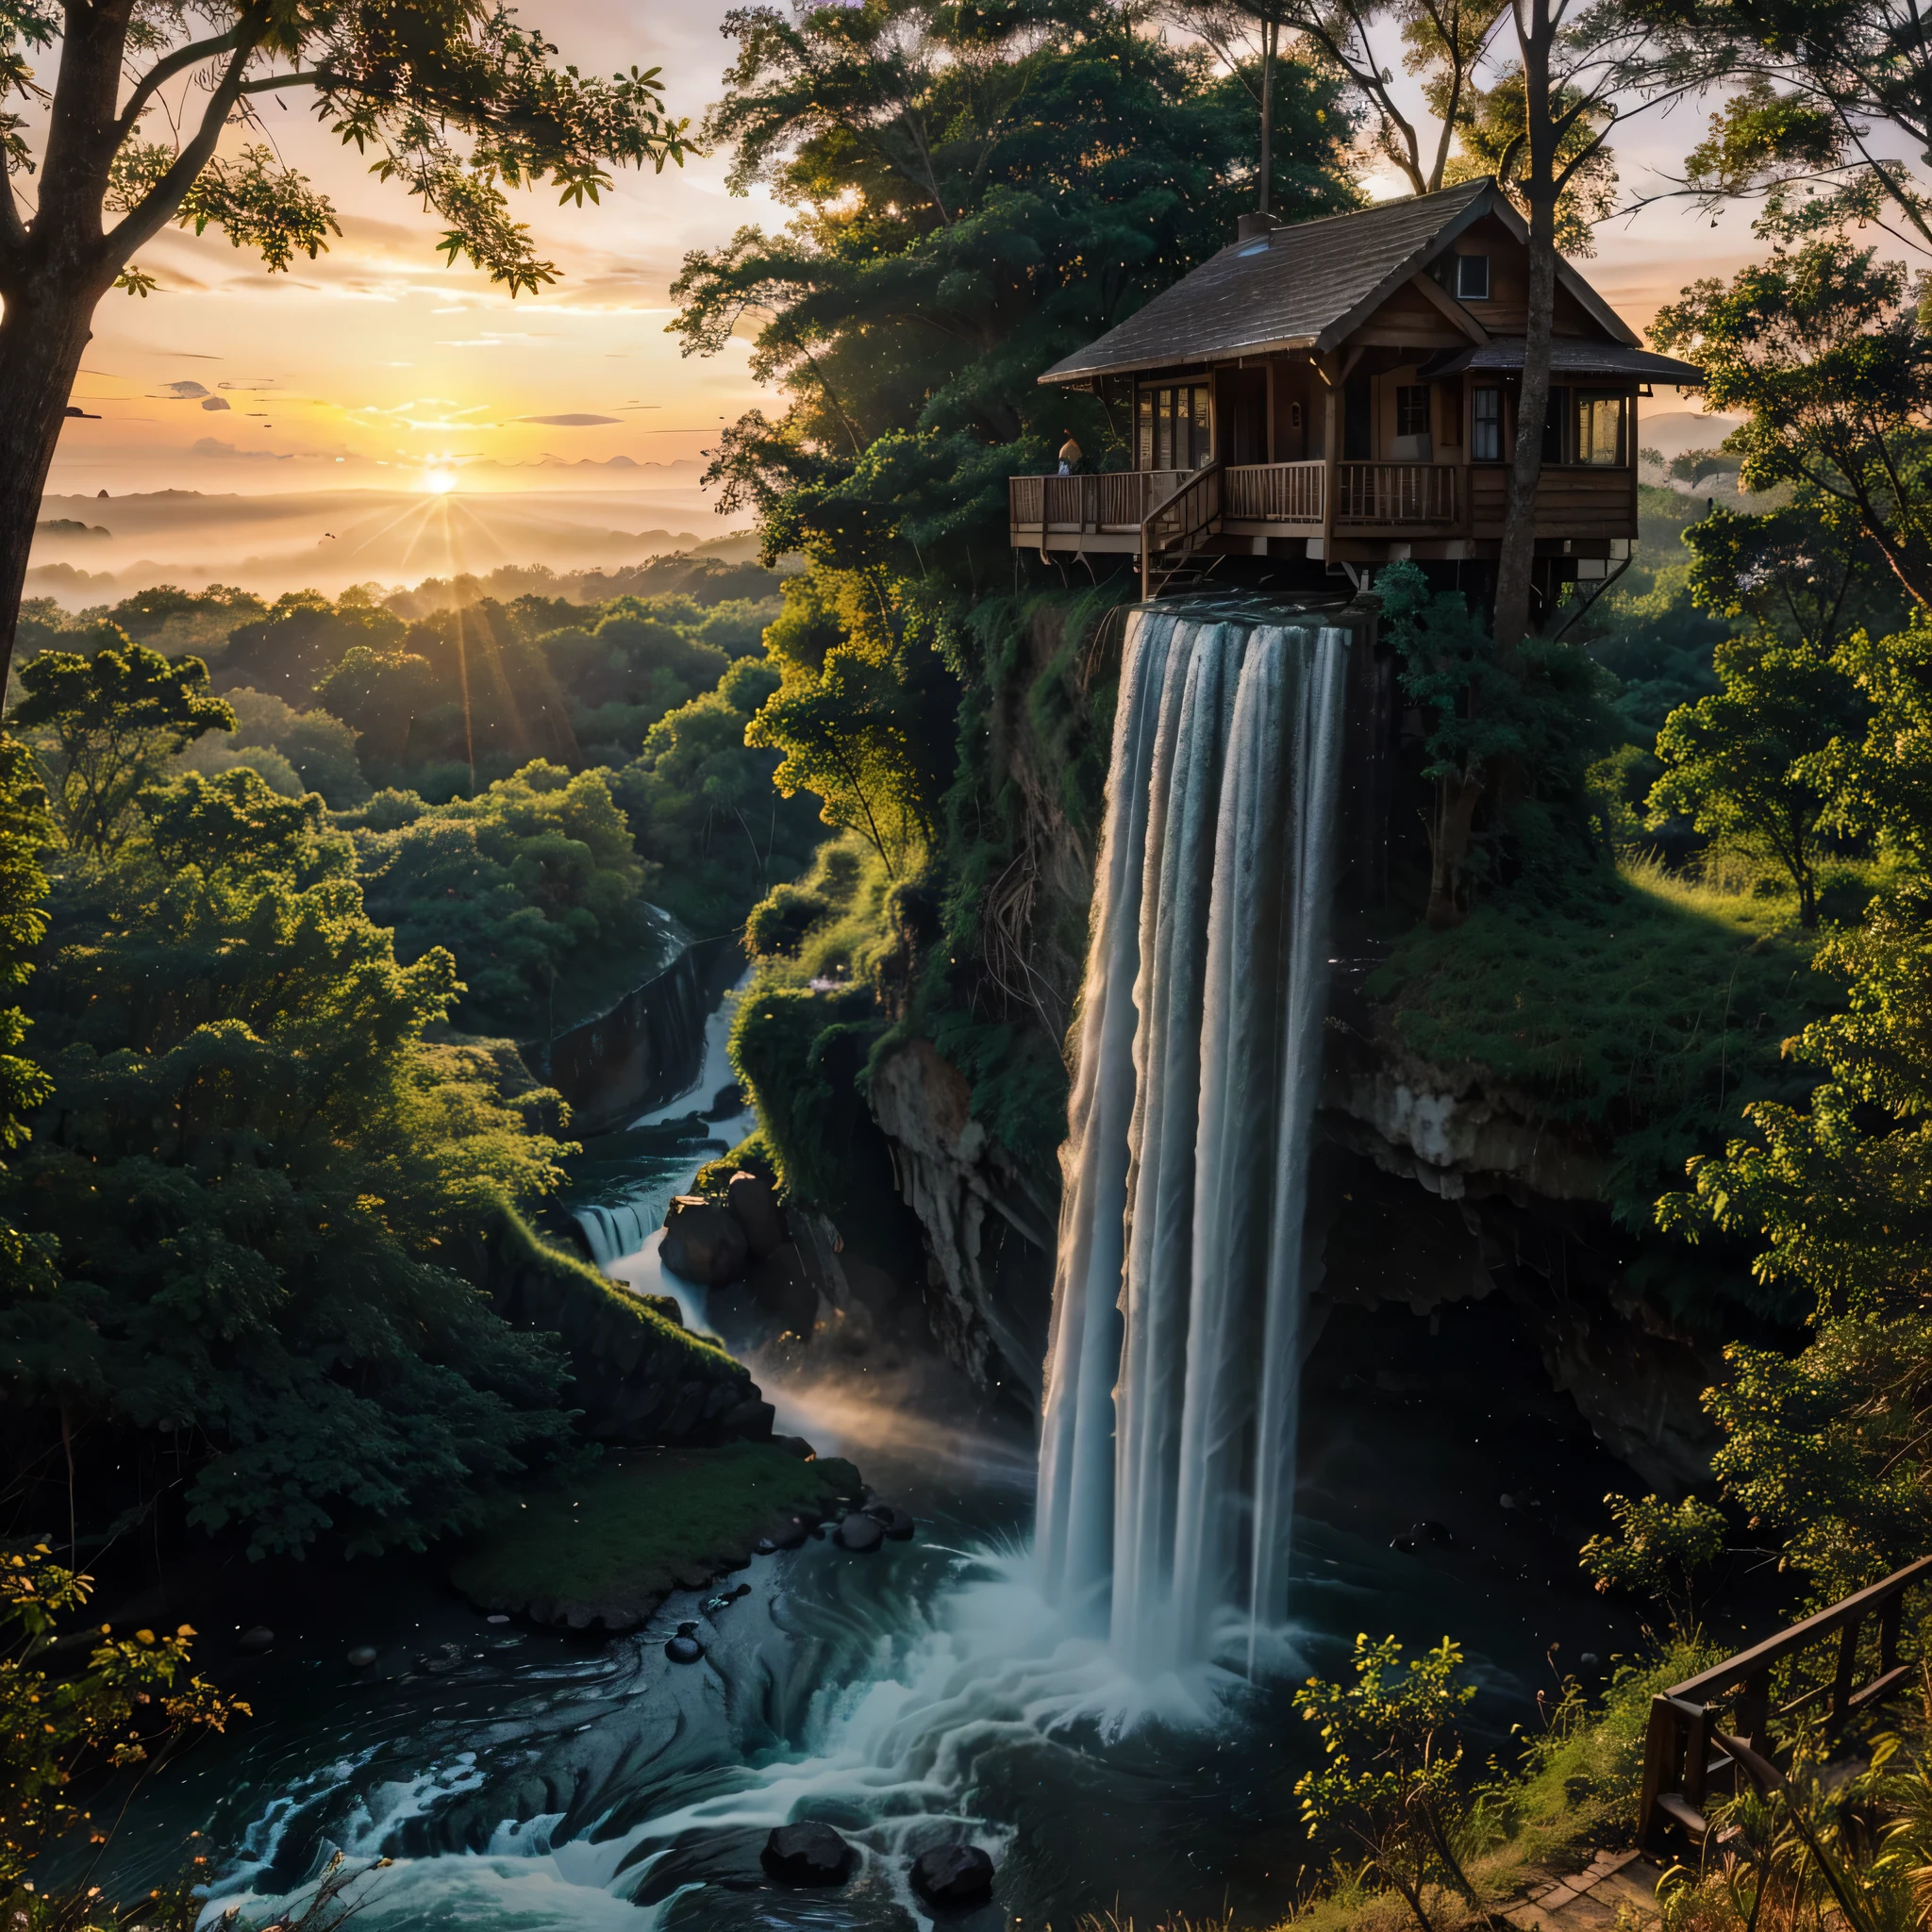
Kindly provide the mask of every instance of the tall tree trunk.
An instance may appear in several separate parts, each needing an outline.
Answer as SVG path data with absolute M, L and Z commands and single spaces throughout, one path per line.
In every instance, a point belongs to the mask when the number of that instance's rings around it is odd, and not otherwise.
M 13 648 L 29 555 L 42 494 L 100 291 L 49 276 L 31 278 L 9 297 L 0 320 L 0 692 L 4 691 Z
M 1260 127 L 1259 179 L 1257 208 L 1263 214 L 1271 212 L 1272 142 L 1274 105 L 1273 98 L 1279 27 L 1275 22 L 1264 22 Z
M 1535 513 L 1549 402 L 1551 344 L 1556 277 L 1556 163 L 1550 65 L 1554 36 L 1546 0 L 1519 0 L 1517 21 L 1524 68 L 1526 175 L 1524 185 L 1529 207 L 1528 283 L 1524 360 L 1516 413 L 1515 439 L 1504 532 L 1498 560 L 1493 636 L 1504 654 L 1511 653 L 1528 632 L 1535 542 Z

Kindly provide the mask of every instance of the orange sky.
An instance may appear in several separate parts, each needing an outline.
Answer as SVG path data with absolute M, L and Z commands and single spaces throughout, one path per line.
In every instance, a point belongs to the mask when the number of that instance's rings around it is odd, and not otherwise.
M 467 470 L 462 488 L 603 483 L 601 475 L 528 468 L 547 458 L 657 463 L 698 458 L 722 424 L 759 399 L 740 341 L 715 358 L 684 360 L 671 336 L 668 289 L 687 250 L 722 243 L 741 223 L 783 219 L 764 197 L 730 197 L 720 158 L 656 175 L 624 175 L 600 208 L 557 208 L 548 193 L 520 196 L 518 212 L 565 275 L 557 289 L 512 302 L 467 268 L 444 268 L 433 246 L 440 224 L 371 178 L 295 106 L 268 108 L 275 144 L 336 200 L 345 233 L 321 259 L 275 276 L 219 238 L 169 231 L 141 258 L 161 288 L 145 301 L 116 293 L 105 299 L 75 399 L 103 420 L 69 424 L 49 488 L 65 493 L 182 488 L 252 492 L 373 484 L 416 486 L 432 472 Z M 613 0 L 526 0 L 525 13 L 562 43 L 563 57 L 590 68 L 662 64 L 674 110 L 697 118 L 717 92 L 729 44 L 718 33 L 728 0 L 645 11 Z M 1728 213 L 1717 229 L 1680 209 L 1655 209 L 1606 233 L 1585 273 L 1639 326 L 1690 277 L 1732 271 L 1755 252 L 1745 217 Z M 1701 113 L 1632 124 L 1618 151 L 1627 187 L 1675 162 L 1701 131 Z M 528 420 L 573 416 L 607 419 L 579 425 Z

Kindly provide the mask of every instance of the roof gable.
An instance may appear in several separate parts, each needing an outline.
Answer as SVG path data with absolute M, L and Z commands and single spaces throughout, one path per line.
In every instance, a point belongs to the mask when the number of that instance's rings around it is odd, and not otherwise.
M 1221 250 L 1093 343 L 1057 363 L 1038 379 L 1048 384 L 1187 361 L 1217 360 L 1289 348 L 1330 349 L 1339 344 L 1476 221 L 1492 214 L 1526 248 L 1527 227 L 1491 177 L 1486 177 L 1450 189 L 1290 225 Z M 1600 296 L 1559 258 L 1558 280 L 1614 341 L 1635 343 L 1637 337 Z

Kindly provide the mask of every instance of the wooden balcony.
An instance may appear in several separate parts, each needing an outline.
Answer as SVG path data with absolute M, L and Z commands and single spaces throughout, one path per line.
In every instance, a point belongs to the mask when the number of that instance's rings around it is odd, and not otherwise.
M 1374 544 L 1426 543 L 1423 555 L 1469 555 L 1469 543 L 1493 544 L 1502 532 L 1508 481 L 1504 466 L 1429 462 L 1314 461 L 1069 476 L 1016 476 L 1009 479 L 1009 538 L 1014 547 L 1066 554 L 1114 552 L 1146 557 L 1183 543 L 1195 548 L 1242 550 L 1276 539 L 1304 540 L 1312 555 L 1375 557 Z M 1607 542 L 1637 536 L 1634 472 L 1624 468 L 1549 467 L 1538 490 L 1538 538 L 1582 541 L 1576 555 L 1607 556 Z

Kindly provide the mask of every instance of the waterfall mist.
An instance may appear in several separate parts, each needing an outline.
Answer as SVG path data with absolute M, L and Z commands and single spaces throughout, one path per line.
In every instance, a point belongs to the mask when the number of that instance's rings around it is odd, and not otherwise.
M 1037 1552 L 1049 1597 L 1106 1616 L 1120 1662 L 1142 1676 L 1208 1659 L 1238 1616 L 1254 1635 L 1285 1620 L 1292 1498 L 1307 1169 L 1326 982 L 1326 910 L 1333 871 L 1347 629 L 1274 624 L 1256 614 L 1203 607 L 1133 613 L 1124 656 L 1073 1092 L 1039 1478 Z

